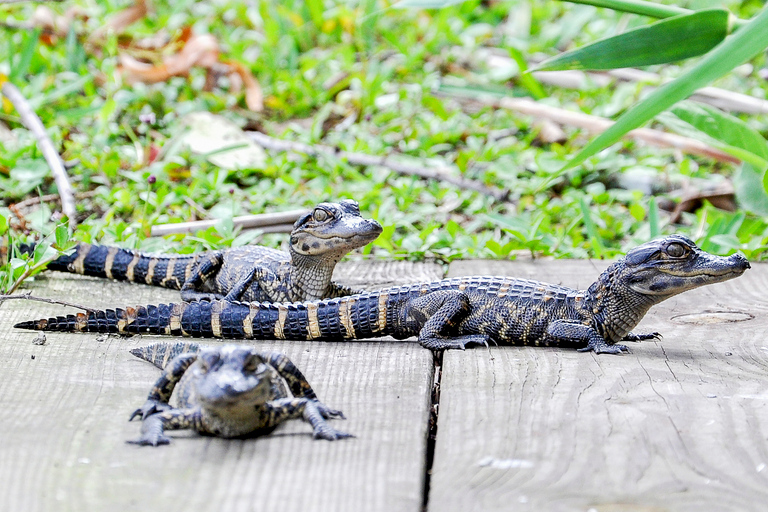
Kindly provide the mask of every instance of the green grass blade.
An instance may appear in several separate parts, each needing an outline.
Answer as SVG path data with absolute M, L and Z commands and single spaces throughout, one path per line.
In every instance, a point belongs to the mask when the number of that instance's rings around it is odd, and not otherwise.
M 587 233 L 592 244 L 592 248 L 600 259 L 605 251 L 604 246 L 596 225 L 592 218 L 587 197 L 581 197 L 580 204 L 584 223 Z
M 637 28 L 618 35 L 600 40 L 586 46 L 567 52 L 546 60 L 536 67 L 535 71 L 543 71 L 573 69 L 587 69 L 600 70 L 644 66 L 672 62 L 704 54 L 724 40 L 729 30 L 729 11 L 722 9 L 707 9 L 690 14 L 686 14 L 659 21 L 647 26 Z
M 648 219 L 650 231 L 650 235 L 651 239 L 658 238 L 661 234 L 661 230 L 659 218 L 659 211 L 657 201 L 655 197 L 651 197 L 649 201 L 648 212 Z
M 768 7 L 763 7 L 759 14 L 705 56 L 685 74 L 653 91 L 650 95 L 620 116 L 616 123 L 586 145 L 562 170 L 574 167 L 596 153 L 620 140 L 626 133 L 646 123 L 656 115 L 689 96 L 699 88 L 708 84 L 764 50 L 768 45 Z

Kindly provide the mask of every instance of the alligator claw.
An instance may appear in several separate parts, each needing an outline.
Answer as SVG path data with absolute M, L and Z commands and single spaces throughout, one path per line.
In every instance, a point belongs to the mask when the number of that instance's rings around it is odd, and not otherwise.
M 346 419 L 342 411 L 333 409 L 330 408 L 321 402 L 315 401 L 315 405 L 320 413 L 324 419 L 338 418 L 342 419 Z
M 352 434 L 351 434 L 331 428 L 321 428 L 323 429 L 318 429 L 313 432 L 313 439 L 322 439 L 326 440 L 331 441 L 337 440 L 345 438 L 351 438 L 356 437 Z
M 134 411 L 129 418 L 129 421 L 131 421 L 138 416 L 142 421 L 153 414 L 167 410 L 171 408 L 169 404 L 155 400 L 151 399 L 147 399 L 144 405 Z

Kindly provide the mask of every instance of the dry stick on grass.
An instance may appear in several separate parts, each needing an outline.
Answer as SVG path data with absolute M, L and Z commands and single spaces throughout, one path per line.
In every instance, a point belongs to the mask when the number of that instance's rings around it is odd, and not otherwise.
M 487 96 L 478 96 L 470 98 L 439 91 L 439 94 L 453 97 L 460 101 L 475 102 L 515 111 L 539 119 L 548 119 L 563 125 L 578 127 L 594 133 L 603 132 L 614 123 L 613 121 L 597 116 L 562 109 L 542 104 L 527 98 L 499 98 Z M 689 154 L 694 154 L 708 157 L 722 162 L 737 163 L 741 161 L 733 156 L 694 139 L 656 130 L 644 128 L 640 128 L 628 132 L 625 136 L 640 140 L 652 145 L 675 148 Z
M 53 174 L 61 199 L 63 213 L 68 217 L 70 227 L 75 228 L 76 211 L 73 191 L 64 167 L 64 163 L 55 148 L 41 121 L 18 89 L 11 82 L 4 82 L 1 91 L 15 107 L 25 125 L 36 137 L 38 145 L 46 160 Z
M 408 175 L 450 183 L 460 188 L 479 192 L 494 198 L 499 201 L 506 201 L 509 196 L 509 190 L 490 187 L 476 181 L 453 175 L 453 169 L 447 166 L 435 167 L 427 167 L 404 163 L 395 161 L 386 156 L 377 156 L 354 152 L 340 151 L 330 146 L 318 145 L 311 145 L 299 142 L 287 141 L 271 137 L 259 132 L 247 132 L 248 136 L 265 149 L 301 153 L 312 156 L 325 155 L 342 159 L 353 165 L 384 167 L 400 174 Z
M 8 300 L 20 299 L 23 300 L 30 300 L 62 305 L 80 309 L 89 312 L 97 311 L 95 309 L 69 302 L 55 299 L 44 298 L 33 296 L 28 292 L 23 294 L 5 295 L 0 295 L 0 306 L 4 302 Z
M 286 233 L 292 231 L 294 222 L 303 215 L 309 211 L 305 209 L 280 212 L 250 215 L 234 217 L 232 221 L 235 227 L 240 227 L 244 229 L 260 229 L 265 233 Z M 178 233 L 191 233 L 200 230 L 204 230 L 221 222 L 221 220 L 204 220 L 179 223 L 171 223 L 152 226 L 151 231 L 151 236 L 161 236 Z

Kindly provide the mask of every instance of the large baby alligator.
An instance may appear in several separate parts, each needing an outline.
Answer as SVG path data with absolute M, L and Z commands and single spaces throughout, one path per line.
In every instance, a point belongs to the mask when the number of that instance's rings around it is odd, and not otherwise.
M 164 334 L 204 337 L 341 341 L 390 335 L 398 339 L 417 336 L 423 346 L 432 349 L 458 348 L 487 343 L 524 345 L 571 346 L 599 353 L 618 353 L 629 350 L 617 342 L 651 339 L 660 334 L 635 334 L 631 331 L 653 305 L 682 292 L 742 275 L 751 266 L 743 256 L 720 257 L 704 252 L 685 236 L 674 235 L 639 245 L 607 268 L 586 291 L 528 280 L 503 277 L 465 277 L 392 288 L 341 298 L 301 303 L 275 304 L 220 301 L 173 304 L 89 312 L 19 323 L 14 327 L 42 330 Z

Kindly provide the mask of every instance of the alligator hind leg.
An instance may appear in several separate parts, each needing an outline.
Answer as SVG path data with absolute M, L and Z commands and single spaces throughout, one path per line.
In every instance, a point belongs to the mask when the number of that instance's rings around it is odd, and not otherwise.
M 197 429 L 199 430 L 202 423 L 202 414 L 200 408 L 191 408 L 189 409 L 171 409 L 161 412 L 153 414 L 145 419 L 142 423 L 141 436 L 137 439 L 126 441 L 132 444 L 157 446 L 163 444 L 170 444 L 170 439 L 164 435 L 165 430 Z
M 178 382 L 189 367 L 198 357 L 198 353 L 183 353 L 173 359 L 163 371 L 150 392 L 144 405 L 133 412 L 130 417 L 129 421 L 133 420 L 136 416 L 145 419 L 159 411 L 166 411 L 170 409 L 169 401 L 175 387 Z
M 457 290 L 439 290 L 419 297 L 410 299 L 407 304 L 408 314 L 417 320 L 421 325 L 419 336 L 419 342 L 423 347 L 434 350 L 447 349 L 464 349 L 468 345 L 488 345 L 489 337 L 483 334 L 457 335 L 458 326 L 472 310 L 469 298 L 464 292 Z
M 269 420 L 269 426 L 275 426 L 287 420 L 300 418 L 312 425 L 313 429 L 313 438 L 318 439 L 323 439 L 331 441 L 354 436 L 351 434 L 336 430 L 328 425 L 325 420 L 336 417 L 343 418 L 341 411 L 331 409 L 318 401 L 305 398 L 285 398 L 271 401 L 265 404 Z
M 224 295 L 212 293 L 200 292 L 199 288 L 221 269 L 223 262 L 222 255 L 218 250 L 204 255 L 202 259 L 193 267 L 189 276 L 185 281 L 180 290 L 181 297 L 183 301 L 188 302 L 198 300 L 212 300 L 221 299 Z
M 598 354 L 605 353 L 618 354 L 624 352 L 630 352 L 627 346 L 619 344 L 609 344 L 591 327 L 575 321 L 561 320 L 557 320 L 550 323 L 547 329 L 547 334 L 553 337 L 560 343 L 571 343 L 573 344 L 586 343 L 586 346 L 577 350 L 581 352 L 593 351 Z

